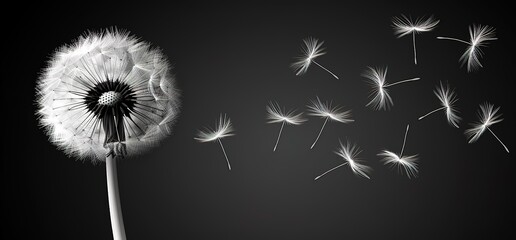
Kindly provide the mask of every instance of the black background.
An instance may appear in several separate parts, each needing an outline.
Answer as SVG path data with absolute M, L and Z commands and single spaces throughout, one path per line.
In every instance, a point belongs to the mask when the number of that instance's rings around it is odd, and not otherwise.
M 262 5 L 258 4 L 181 6 L 175 3 L 160 4 L 144 1 L 137 4 L 118 4 L 75 2 L 59 5 L 13 7 L 14 18 L 4 18 L 4 46 L 2 90 L 4 133 L 2 148 L 2 236 L 30 239 L 111 239 L 104 164 L 97 165 L 68 158 L 48 142 L 35 117 L 35 84 L 39 74 L 54 49 L 77 38 L 87 30 L 97 30 L 113 26 L 124 29 L 160 47 L 173 63 L 178 85 L 182 92 L 182 110 L 173 135 L 158 148 L 141 157 L 123 160 L 119 165 L 120 192 L 126 231 L 129 239 L 418 239 L 492 238 L 513 233 L 509 220 L 514 217 L 513 157 L 487 132 L 475 144 L 468 144 L 463 133 L 468 123 L 474 121 L 479 104 L 488 101 L 500 107 L 505 120 L 490 128 L 514 151 L 514 111 L 511 85 L 514 81 L 514 24 L 506 6 L 454 5 L 449 3 L 423 2 L 408 4 L 385 3 L 333 4 L 317 1 L 307 4 Z M 315 148 L 308 150 L 324 120 L 311 117 L 305 125 L 285 127 L 277 152 L 271 152 L 280 124 L 266 124 L 265 106 L 269 100 L 277 100 L 282 106 L 304 110 L 309 99 L 317 96 L 353 110 L 354 124 L 329 123 Z M 497 27 L 497 39 L 484 48 L 483 69 L 469 74 L 457 61 L 467 46 L 460 43 L 434 39 L 438 35 L 468 39 L 468 25 L 478 23 Z M 421 81 L 391 87 L 394 106 L 391 111 L 374 111 L 367 107 L 369 88 L 361 75 L 367 66 L 389 66 L 387 82 L 421 76 Z M 441 21 L 435 31 L 417 35 L 418 65 L 413 65 L 411 37 L 395 38 L 390 19 L 403 13 L 415 17 L 434 14 Z M 340 139 L 355 142 L 363 149 L 360 157 L 374 169 L 370 180 L 354 176 L 349 169 L 340 169 L 314 182 L 313 177 L 342 162 L 334 152 Z M 307 35 L 324 40 L 327 54 L 316 60 L 340 76 L 338 81 L 315 65 L 304 75 L 296 78 L 289 66 Z M 439 81 L 449 82 L 460 98 L 458 107 L 464 120 L 458 130 L 447 124 L 443 113 L 438 113 L 418 122 L 417 117 L 440 106 L 432 91 Z M 411 125 L 405 154 L 419 154 L 420 173 L 418 178 L 410 179 L 383 165 L 377 155 L 384 148 L 398 153 L 407 123 Z M 220 113 L 227 113 L 234 123 L 235 136 L 223 140 L 234 171 L 228 171 L 222 152 L 216 143 L 198 143 L 193 138 L 200 127 L 213 125 Z

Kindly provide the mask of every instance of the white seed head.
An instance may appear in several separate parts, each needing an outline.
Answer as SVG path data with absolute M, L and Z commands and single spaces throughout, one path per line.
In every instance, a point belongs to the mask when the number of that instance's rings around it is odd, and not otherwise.
M 361 151 L 357 145 L 348 142 L 344 144 L 341 141 L 340 144 L 339 148 L 335 153 L 347 161 L 347 163 L 350 167 L 354 174 L 370 179 L 368 175 L 372 169 L 368 166 L 361 164 L 362 161 L 358 158 L 358 155 Z
M 463 54 L 460 59 L 463 65 L 466 64 L 468 72 L 474 71 L 483 65 L 479 62 L 483 55 L 481 48 L 487 46 L 488 41 L 497 40 L 495 36 L 495 28 L 489 26 L 477 25 L 473 25 L 469 27 L 470 41 L 470 45 Z
M 302 117 L 302 113 L 296 113 L 294 110 L 286 111 L 280 107 L 278 103 L 274 102 L 270 102 L 268 106 L 266 107 L 268 123 L 274 123 L 285 122 L 289 124 L 298 125 L 299 125 L 306 121 L 307 120 Z
M 291 63 L 291 67 L 296 73 L 296 75 L 301 75 L 305 73 L 310 65 L 313 59 L 314 59 L 325 54 L 324 49 L 322 45 L 324 41 L 319 42 L 316 38 L 310 37 L 303 39 L 303 44 L 301 49 L 303 54 L 297 58 L 298 60 L 292 64 Z
M 417 159 L 417 155 L 405 156 L 399 156 L 396 154 L 392 152 L 385 150 L 382 151 L 382 152 L 377 155 L 383 157 L 382 161 L 383 161 L 385 165 L 390 165 L 394 167 L 397 167 L 398 171 L 405 172 L 408 178 L 417 177 L 418 171 Z
M 179 96 L 169 64 L 162 52 L 148 43 L 141 41 L 125 32 L 114 30 L 106 30 L 98 33 L 90 32 L 79 38 L 72 44 L 63 46 L 56 51 L 41 75 L 37 85 L 38 116 L 40 124 L 46 131 L 51 141 L 68 154 L 79 158 L 103 161 L 109 152 L 107 145 L 117 143 L 124 144 L 128 156 L 141 153 L 158 143 L 172 131 L 172 125 L 179 112 Z
M 401 17 L 394 17 L 392 21 L 392 26 L 395 31 L 395 35 L 398 37 L 402 37 L 409 34 L 414 33 L 427 32 L 433 30 L 438 24 L 440 20 L 436 20 L 431 16 L 427 18 L 418 18 L 414 21 L 403 14 Z
M 221 114 L 218 121 L 216 122 L 216 126 L 214 129 L 210 128 L 205 128 L 205 130 L 199 130 L 197 137 L 193 138 L 201 142 L 209 142 L 217 140 L 225 137 L 232 136 L 234 135 L 232 126 L 230 118 L 225 115 Z
M 351 110 L 342 111 L 341 107 L 337 106 L 333 107 L 331 102 L 322 102 L 317 96 L 316 99 L 312 99 L 307 107 L 308 107 L 309 115 L 316 116 L 324 118 L 328 118 L 335 121 L 343 123 L 349 123 L 355 121 L 351 117 Z
M 450 89 L 448 85 L 444 86 L 442 82 L 441 82 L 439 86 L 438 85 L 435 91 L 434 89 L 434 93 L 438 98 L 442 106 L 445 107 L 445 114 L 447 118 L 448 123 L 453 126 L 457 128 L 459 128 L 458 122 L 459 123 L 461 119 L 458 115 L 457 116 L 458 112 L 455 105 L 458 100 L 458 99 L 454 91 Z
M 470 124 L 472 127 L 464 132 L 470 144 L 478 140 L 481 135 L 483 134 L 486 129 L 492 125 L 503 121 L 502 114 L 497 114 L 500 108 L 500 107 L 495 108 L 494 105 L 487 102 L 480 105 L 480 109 L 478 113 L 479 121 Z
M 369 83 L 372 88 L 370 95 L 373 98 L 365 105 L 371 107 L 376 110 L 386 110 L 390 108 L 393 104 L 392 98 L 390 96 L 388 90 L 385 86 L 386 80 L 386 76 L 388 68 L 387 67 L 383 68 L 379 67 L 373 68 L 375 67 L 368 67 L 368 69 L 361 75 L 368 79 Z

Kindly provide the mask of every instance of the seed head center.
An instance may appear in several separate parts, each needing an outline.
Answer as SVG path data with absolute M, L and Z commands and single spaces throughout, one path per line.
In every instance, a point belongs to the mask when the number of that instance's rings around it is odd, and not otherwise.
M 110 91 L 102 93 L 98 100 L 98 104 L 102 105 L 111 106 L 115 105 L 117 103 L 122 99 L 122 95 L 118 92 L 113 91 Z

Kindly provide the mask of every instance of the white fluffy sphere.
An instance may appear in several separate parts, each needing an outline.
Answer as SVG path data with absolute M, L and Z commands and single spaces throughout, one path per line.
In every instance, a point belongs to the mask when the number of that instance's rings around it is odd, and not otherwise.
M 161 51 L 127 33 L 114 30 L 107 30 L 100 33 L 89 33 L 81 37 L 72 44 L 61 47 L 54 54 L 41 75 L 37 86 L 39 111 L 37 112 L 41 126 L 45 129 L 51 141 L 68 154 L 82 159 L 103 160 L 107 154 L 122 146 L 124 151 L 122 155 L 132 155 L 144 151 L 157 143 L 171 133 L 172 126 L 179 112 L 179 95 L 174 83 L 174 78 L 167 60 Z

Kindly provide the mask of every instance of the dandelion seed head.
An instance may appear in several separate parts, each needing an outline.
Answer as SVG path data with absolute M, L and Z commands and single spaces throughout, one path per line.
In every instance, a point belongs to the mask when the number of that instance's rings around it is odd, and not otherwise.
M 53 143 L 69 155 L 94 161 L 103 161 L 112 150 L 109 146 L 115 144 L 122 144 L 127 151 L 123 156 L 132 156 L 146 151 L 171 133 L 173 124 L 179 112 L 179 96 L 168 61 L 160 50 L 138 39 L 127 32 L 115 30 L 106 30 L 102 32 L 88 32 L 73 43 L 57 49 L 38 80 L 37 91 L 38 116 L 40 125 L 46 132 Z M 134 66 L 142 66 L 145 71 Z
M 198 142 L 209 142 L 224 138 L 229 136 L 233 136 L 233 129 L 230 118 L 225 115 L 221 114 L 218 121 L 216 122 L 216 126 L 214 129 L 210 128 L 205 128 L 205 130 L 199 130 L 197 135 L 198 136 L 193 139 L 200 141 Z
M 431 16 L 427 18 L 422 17 L 418 18 L 414 21 L 403 14 L 401 17 L 394 17 L 392 21 L 392 26 L 395 31 L 395 35 L 399 38 L 412 33 L 415 32 L 415 33 L 432 31 L 438 24 L 440 20 L 436 20 Z
M 460 60 L 463 65 L 466 64 L 468 72 L 474 71 L 480 67 L 483 67 L 480 60 L 484 54 L 480 48 L 487 46 L 488 41 L 497 40 L 495 32 L 495 28 L 489 26 L 477 25 L 473 25 L 469 27 L 470 41 L 470 45 L 463 54 L 460 59 Z
M 335 153 L 339 156 L 343 158 L 350 167 L 354 174 L 357 175 L 370 179 L 371 178 L 367 175 L 371 172 L 372 169 L 368 166 L 362 164 L 360 159 L 358 159 L 358 155 L 361 151 L 357 145 L 348 142 L 344 144 L 341 142 L 339 142 L 340 145 L 338 149 Z
M 383 161 L 385 165 L 389 165 L 398 169 L 398 171 L 404 172 L 406 174 L 408 178 L 417 177 L 418 171 L 417 159 L 417 155 L 405 156 L 399 156 L 396 154 L 392 152 L 385 150 L 382 151 L 382 152 L 377 155 L 383 157 L 382 161 Z
M 500 108 L 500 107 L 495 108 L 494 105 L 487 102 L 480 105 L 480 110 L 478 113 L 479 121 L 470 124 L 472 128 L 465 130 L 465 134 L 468 139 L 468 143 L 472 143 L 478 140 L 479 138 L 485 131 L 488 128 L 492 125 L 503 121 L 502 114 L 497 114 Z
M 387 67 L 383 68 L 379 67 L 375 68 L 373 67 L 368 67 L 368 69 L 361 75 L 368 79 L 369 83 L 372 88 L 370 95 L 373 98 L 365 105 L 371 107 L 377 110 L 386 110 L 390 108 L 393 104 L 392 98 L 390 96 L 387 88 L 385 88 L 386 77 L 387 71 Z
M 354 121 L 351 117 L 351 110 L 343 111 L 341 107 L 337 106 L 333 107 L 331 102 L 322 102 L 317 96 L 316 99 L 310 100 L 310 104 L 308 106 L 309 115 L 321 117 L 330 119 L 338 122 L 345 123 L 353 122 Z
M 434 91 L 434 93 L 437 97 L 441 103 L 442 106 L 445 107 L 445 114 L 447 118 L 448 123 L 453 126 L 457 128 L 459 128 L 458 122 L 459 123 L 461 119 L 462 118 L 457 115 L 458 113 L 455 104 L 458 100 L 458 99 L 454 91 L 450 89 L 448 85 L 444 86 L 442 82 L 441 82 L 439 86 Z
M 303 118 L 302 113 L 296 113 L 295 110 L 286 111 L 280 107 L 278 103 L 274 102 L 270 102 L 268 106 L 266 107 L 268 123 L 272 123 L 285 122 L 289 124 L 295 125 L 299 125 L 306 121 L 307 120 Z
M 292 64 L 291 63 L 291 67 L 296 73 L 296 75 L 301 75 L 305 73 L 308 69 L 313 59 L 314 59 L 325 54 L 324 49 L 322 45 L 324 42 L 312 37 L 308 37 L 303 40 L 303 44 L 301 49 L 303 54 L 297 58 L 298 60 Z

